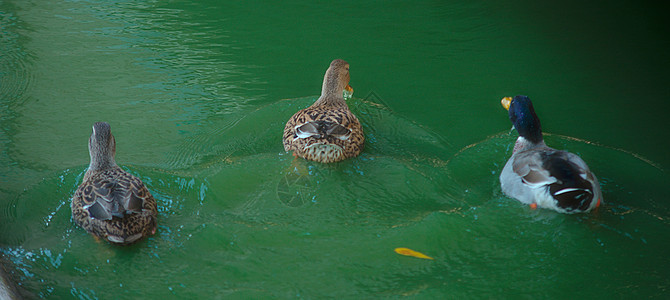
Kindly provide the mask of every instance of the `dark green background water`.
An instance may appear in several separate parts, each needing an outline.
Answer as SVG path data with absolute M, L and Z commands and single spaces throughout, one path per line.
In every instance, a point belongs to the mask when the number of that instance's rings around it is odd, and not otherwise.
M 670 46 L 666 7 L 635 1 L 500 2 L 399 1 L 338 3 L 287 1 L 272 4 L 238 1 L 0 1 L 0 244 L 13 276 L 28 297 L 79 298 L 323 298 L 557 298 L 668 297 L 670 285 L 670 228 L 668 131 Z M 497 180 L 516 136 L 498 100 L 517 94 L 527 94 L 533 99 L 549 145 L 580 154 L 600 178 L 606 204 L 594 213 L 573 216 L 529 208 L 501 194 Z M 94 121 L 109 121 L 117 140 L 117 162 L 144 181 L 160 203 L 158 234 L 126 249 L 97 242 L 71 221 L 69 202 L 88 165 L 87 139 Z M 319 94 L 324 71 L 334 57 L 350 62 L 354 98 L 348 103 L 363 123 L 368 143 L 362 156 L 329 166 L 294 159 L 283 151 L 281 137 L 284 123 L 296 110 L 308 106 Z M 396 255 L 395 247 L 409 247 L 436 258 L 432 261 Z

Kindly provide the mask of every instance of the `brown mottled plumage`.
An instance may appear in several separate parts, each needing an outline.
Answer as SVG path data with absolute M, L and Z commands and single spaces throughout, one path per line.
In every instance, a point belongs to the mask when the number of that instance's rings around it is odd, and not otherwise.
M 155 233 L 156 227 L 157 206 L 156 201 L 140 179 L 126 172 L 116 165 L 114 158 L 115 154 L 115 141 L 108 123 L 101 122 L 93 124 L 93 131 L 89 141 L 89 149 L 91 160 L 89 167 L 71 202 L 72 215 L 75 223 L 94 235 L 115 244 L 130 244 L 144 237 Z
M 363 147 L 365 138 L 362 128 L 356 116 L 351 113 L 343 97 L 343 90 L 352 89 L 348 85 L 350 78 L 349 65 L 345 60 L 337 59 L 332 61 L 324 77 L 321 96 L 309 107 L 299 111 L 290 118 L 285 127 L 283 137 L 283 143 L 286 151 L 293 151 L 293 155 L 310 160 L 326 163 L 335 162 L 359 155 Z

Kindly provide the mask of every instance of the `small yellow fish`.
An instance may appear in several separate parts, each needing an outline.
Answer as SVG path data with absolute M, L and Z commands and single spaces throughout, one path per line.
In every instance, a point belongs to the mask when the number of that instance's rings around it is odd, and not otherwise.
M 415 257 L 417 258 L 428 259 L 433 260 L 433 258 L 426 255 L 422 253 L 412 250 L 408 248 L 395 248 L 395 252 L 402 255 Z

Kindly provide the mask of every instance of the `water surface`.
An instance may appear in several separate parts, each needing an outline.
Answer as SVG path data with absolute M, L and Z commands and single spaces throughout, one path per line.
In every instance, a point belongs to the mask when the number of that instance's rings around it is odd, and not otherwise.
M 664 187 L 670 185 L 666 113 L 670 107 L 668 25 L 661 5 L 624 1 L 541 3 L 526 0 L 502 3 L 468 2 L 303 3 L 296 1 L 268 4 L 210 1 L 0 1 L 0 248 L 11 274 L 27 297 L 127 298 L 172 296 L 191 298 L 383 298 L 409 296 L 423 299 L 450 298 L 558 298 L 667 297 L 669 285 L 670 209 Z M 501 97 L 525 93 L 533 99 L 549 145 L 581 154 L 600 179 L 606 204 L 593 214 L 571 215 L 531 209 L 500 193 L 498 178 L 516 136 L 499 101 Z M 117 141 L 117 163 L 143 180 L 159 202 L 158 234 L 125 249 L 98 242 L 72 223 L 69 202 L 88 165 L 87 140 L 94 121 L 109 121 Z M 282 150 L 281 135 L 286 119 L 318 98 L 324 71 L 334 57 L 349 61 L 355 95 L 348 104 L 364 125 L 367 143 L 362 156 L 329 166 L 296 159 Z M 392 249 L 409 247 L 435 258 L 427 261 L 398 255 Z

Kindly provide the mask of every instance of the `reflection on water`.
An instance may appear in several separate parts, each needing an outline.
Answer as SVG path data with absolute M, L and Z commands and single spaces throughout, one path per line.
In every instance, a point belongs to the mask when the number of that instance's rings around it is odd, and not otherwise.
M 0 1 L 0 242 L 0 249 L 27 298 L 127 298 L 176 296 L 182 298 L 356 298 L 412 296 L 431 299 L 464 297 L 591 298 L 663 296 L 670 285 L 667 230 L 670 213 L 663 187 L 668 185 L 667 140 L 661 139 L 667 105 L 667 45 L 661 19 L 648 7 L 627 3 L 532 3 L 524 1 L 496 3 L 349 3 L 234 3 L 205 0 L 196 2 L 68 1 L 62 2 Z M 529 208 L 501 193 L 497 176 L 511 153 L 515 135 L 506 132 L 510 122 L 498 103 L 500 96 L 529 93 L 542 117 L 548 145 L 580 154 L 601 180 L 605 204 L 592 214 L 568 215 Z M 109 121 L 117 141 L 117 163 L 144 181 L 159 203 L 158 233 L 141 243 L 124 248 L 98 242 L 71 221 L 69 204 L 89 160 L 86 142 L 94 121 Z M 366 147 L 360 157 L 329 165 L 297 159 L 282 150 L 281 133 L 287 118 L 317 99 L 326 65 L 335 57 L 349 60 L 356 97 L 347 101 L 366 131 Z M 431 261 L 400 256 L 393 250 L 405 246 L 435 258 Z

